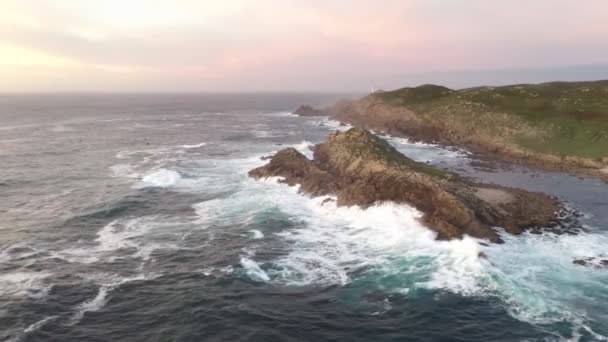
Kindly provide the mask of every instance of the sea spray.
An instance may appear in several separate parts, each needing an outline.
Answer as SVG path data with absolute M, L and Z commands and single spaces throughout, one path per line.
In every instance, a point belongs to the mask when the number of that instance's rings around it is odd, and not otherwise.
M 513 317 L 523 321 L 540 324 L 548 324 L 564 320 L 596 334 L 591 328 L 583 328 L 585 321 L 598 319 L 576 309 L 575 300 L 584 300 L 586 308 L 595 308 L 594 300 L 606 287 L 593 288 L 593 284 L 605 284 L 608 280 L 605 274 L 573 264 L 572 260 L 577 256 L 601 253 L 603 235 L 558 236 L 525 234 L 505 237 L 506 243 L 501 245 L 487 244 L 466 236 L 462 240 L 436 241 L 434 232 L 420 224 L 421 213 L 411 207 L 388 202 L 375 205 L 365 209 L 357 207 L 337 207 L 334 201 L 325 201 L 325 197 L 311 198 L 298 194 L 298 187 L 289 187 L 274 180 L 262 182 L 266 191 L 255 189 L 256 196 L 268 196 L 278 203 L 282 211 L 307 223 L 279 233 L 292 247 L 287 255 L 265 263 L 264 271 L 272 282 L 291 286 L 340 285 L 357 282 L 372 284 L 388 292 L 410 294 L 419 289 L 446 291 L 468 296 L 499 297 Z M 569 273 L 554 272 L 562 268 Z M 560 253 L 565 248 L 570 249 L 569 253 Z M 539 243 L 535 248 L 531 241 Z M 529 258 L 537 253 L 537 258 Z

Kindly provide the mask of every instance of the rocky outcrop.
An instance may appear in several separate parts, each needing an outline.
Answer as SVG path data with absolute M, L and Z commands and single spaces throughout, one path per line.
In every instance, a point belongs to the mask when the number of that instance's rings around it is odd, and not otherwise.
M 305 105 L 303 105 L 299 107 L 292 113 L 301 116 L 315 117 L 320 116 L 328 116 L 329 112 L 326 110 L 313 108 L 313 107 Z
M 314 149 L 314 159 L 310 160 L 296 150 L 289 148 L 278 152 L 268 164 L 250 171 L 249 175 L 255 178 L 282 177 L 282 181 L 290 185 L 299 184 L 301 192 L 314 196 L 335 195 L 339 206 L 367 206 L 386 201 L 408 204 L 425 214 L 422 219 L 427 226 L 436 231 L 438 239 L 448 239 L 461 238 L 464 234 L 494 242 L 502 241 L 494 227 L 503 227 L 508 233 L 518 234 L 529 228 L 552 224 L 557 221 L 558 202 L 547 195 L 493 185 L 472 183 L 446 171 L 410 159 L 400 153 L 385 141 L 363 129 L 354 128 L 344 132 L 333 132 L 326 142 L 316 145 Z
M 608 257 L 604 256 L 600 256 L 602 257 L 590 257 L 582 259 L 576 259 L 573 261 L 573 265 L 574 264 L 582 266 L 590 267 L 598 269 L 608 269 Z

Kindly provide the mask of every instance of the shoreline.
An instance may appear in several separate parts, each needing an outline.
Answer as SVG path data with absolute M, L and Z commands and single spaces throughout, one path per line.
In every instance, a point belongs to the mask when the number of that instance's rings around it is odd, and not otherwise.
M 559 172 L 566 173 L 578 177 L 589 177 L 608 183 L 608 166 L 601 165 L 597 162 L 589 159 L 572 156 L 560 157 L 551 154 L 529 151 L 507 143 L 460 141 L 456 139 L 451 139 L 449 134 L 442 134 L 440 128 L 420 123 L 415 116 L 416 114 L 406 109 L 383 103 L 361 103 L 369 100 L 365 99 L 340 102 L 328 109 L 316 109 L 306 106 L 307 112 L 299 112 L 299 107 L 293 114 L 306 117 L 325 116 L 329 118 L 355 127 L 372 130 L 382 134 L 386 134 L 394 137 L 411 139 L 410 141 L 441 145 L 439 146 L 462 148 L 480 157 L 479 159 L 524 166 L 540 171 Z M 589 165 L 585 167 L 580 164 Z

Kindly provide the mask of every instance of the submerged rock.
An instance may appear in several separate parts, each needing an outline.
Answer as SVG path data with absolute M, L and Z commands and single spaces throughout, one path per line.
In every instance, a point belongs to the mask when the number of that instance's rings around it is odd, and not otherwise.
M 608 269 L 608 257 L 587 257 L 589 258 L 579 259 L 573 260 L 573 264 L 590 267 L 597 268 L 601 268 Z
M 249 175 L 255 178 L 282 177 L 284 182 L 290 185 L 299 184 L 301 192 L 314 196 L 336 195 L 338 206 L 367 206 L 386 201 L 411 205 L 423 213 L 423 222 L 437 233 L 437 239 L 448 239 L 461 238 L 464 234 L 494 242 L 502 242 L 494 227 L 502 227 L 509 233 L 518 234 L 529 228 L 553 224 L 557 221 L 558 202 L 547 195 L 493 185 L 475 183 L 462 179 L 457 175 L 413 160 L 400 153 L 387 142 L 363 129 L 353 128 L 345 132 L 335 132 L 329 136 L 327 142 L 316 145 L 314 149 L 314 159 L 310 160 L 293 148 L 285 149 L 277 153 L 268 164 L 250 171 Z
M 309 116 L 313 117 L 316 116 L 325 116 L 329 115 L 328 111 L 320 109 L 317 109 L 310 106 L 304 105 L 303 105 L 299 107 L 292 113 L 294 114 L 302 116 Z

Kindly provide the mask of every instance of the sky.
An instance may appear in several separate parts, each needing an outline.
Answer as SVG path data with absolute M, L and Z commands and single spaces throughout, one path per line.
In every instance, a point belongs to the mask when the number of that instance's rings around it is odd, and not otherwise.
M 371 88 L 388 89 L 425 83 L 437 83 L 453 87 L 561 80 L 608 79 L 608 0 L 241 0 L 0 0 L 0 92 L 30 92 L 95 91 L 117 92 L 196 91 L 332 91 L 341 92 L 366 91 Z

